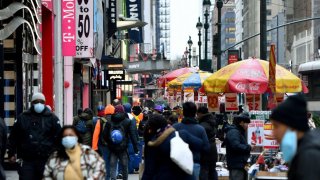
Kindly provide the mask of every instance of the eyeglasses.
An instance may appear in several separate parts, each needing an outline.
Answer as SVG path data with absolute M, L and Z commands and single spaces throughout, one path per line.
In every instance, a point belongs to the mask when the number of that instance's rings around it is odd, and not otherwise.
M 42 103 L 40 104 L 45 104 L 45 101 L 41 100 L 35 100 L 31 103 L 35 104 Z

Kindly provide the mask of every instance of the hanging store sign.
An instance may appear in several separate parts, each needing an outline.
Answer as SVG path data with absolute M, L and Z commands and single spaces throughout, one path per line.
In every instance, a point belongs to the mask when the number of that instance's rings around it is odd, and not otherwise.
M 237 50 L 229 50 L 228 53 L 228 64 L 231 64 L 237 62 L 239 58 L 239 51 Z
M 107 76 L 109 80 L 124 80 L 125 78 L 125 71 L 123 70 L 107 70 Z
M 141 0 L 128 0 L 126 1 L 127 17 L 136 20 L 140 20 L 142 19 L 141 4 Z M 142 37 L 142 28 L 140 27 L 136 27 L 128 30 L 129 35 L 130 39 L 134 41 L 136 43 L 141 43 L 143 42 Z
M 112 37 L 112 36 L 117 30 L 117 23 L 116 19 L 117 15 L 116 0 L 109 0 L 109 7 L 107 11 L 108 13 L 108 38 Z
M 87 58 L 94 57 L 93 34 L 93 10 L 94 12 L 93 4 L 93 0 L 77 0 L 76 10 L 76 25 L 77 29 L 76 34 L 76 57 L 81 58 Z
M 62 0 L 61 6 L 62 20 L 62 52 L 63 56 L 75 56 L 76 54 L 76 50 L 75 46 L 76 44 L 76 39 L 75 20 L 75 10 L 76 4 L 75 0 Z

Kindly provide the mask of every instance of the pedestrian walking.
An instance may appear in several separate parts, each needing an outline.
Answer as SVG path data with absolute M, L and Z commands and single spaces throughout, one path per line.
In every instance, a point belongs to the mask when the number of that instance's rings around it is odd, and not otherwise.
M 289 96 L 283 103 L 279 104 L 276 108 L 272 110 L 270 117 L 271 121 L 273 124 L 273 134 L 280 145 L 283 155 L 283 159 L 289 164 L 288 179 L 291 180 L 311 180 L 320 179 L 320 173 L 319 169 L 320 165 L 320 143 L 319 139 L 320 135 L 320 131 L 316 129 L 317 130 L 310 130 L 308 123 L 307 110 L 307 103 L 303 95 L 299 94 L 297 95 Z
M 103 132 L 106 126 L 107 122 L 110 122 L 111 120 L 111 115 L 114 114 L 114 110 L 115 108 L 110 104 L 105 107 L 105 108 L 102 106 L 98 106 L 98 116 L 96 117 L 97 119 L 95 124 L 94 129 L 92 144 L 92 149 L 98 151 L 103 158 L 105 163 L 106 171 L 106 180 L 109 180 L 110 178 L 110 165 L 109 161 L 110 153 L 108 146 L 107 148 L 107 143 L 104 139 L 103 136 Z
M 144 153 L 144 158 L 145 168 L 143 173 L 142 180 L 195 180 L 194 176 L 188 174 L 179 167 L 176 163 L 171 160 L 170 156 L 170 152 L 171 148 L 170 143 L 171 139 L 175 137 L 175 130 L 172 126 L 168 124 L 166 120 L 162 115 L 155 114 L 150 116 L 145 128 L 144 139 L 146 143 Z M 188 143 L 190 148 L 200 151 L 203 145 L 203 140 L 192 135 L 185 130 L 179 130 L 179 136 L 187 143 Z
M 240 114 L 235 116 L 233 120 L 233 124 L 226 127 L 226 137 L 224 143 L 226 146 L 226 150 L 227 164 L 230 174 L 229 176 L 230 180 L 247 180 L 248 176 L 248 174 L 246 170 L 245 171 L 245 166 L 247 163 L 248 159 L 250 155 L 251 147 L 247 142 L 245 136 L 250 120 L 248 113 L 242 113 Z
M 74 117 L 73 122 L 73 124 L 76 128 L 78 132 L 80 132 L 81 137 L 83 142 L 83 144 L 90 146 L 92 145 L 92 140 L 94 127 L 93 118 L 93 112 L 90 108 L 86 108 L 79 116 Z
M 3 167 L 4 157 L 6 152 L 7 140 L 7 127 L 5 122 L 1 117 L 0 119 L 0 180 L 2 180 L 6 179 L 5 174 Z
M 104 130 L 104 138 L 110 150 L 110 170 L 111 180 L 116 180 L 117 163 L 118 159 L 122 167 L 122 171 L 123 179 L 126 180 L 128 179 L 128 156 L 127 152 L 128 146 L 128 139 L 130 138 L 133 145 L 134 151 L 138 155 L 138 149 L 134 131 L 132 131 L 130 120 L 126 117 L 124 109 L 122 105 L 116 105 L 115 108 L 115 113 L 111 117 L 111 123 L 107 122 L 106 126 Z
M 185 130 L 191 134 L 192 135 L 200 139 L 202 139 L 203 143 L 202 149 L 200 150 L 192 148 L 193 147 L 190 148 L 193 154 L 194 165 L 193 174 L 193 175 L 195 179 L 199 179 L 200 171 L 200 161 L 201 153 L 209 151 L 210 147 L 207 135 L 204 128 L 200 125 L 199 126 L 198 122 L 195 117 L 196 115 L 197 109 L 196 105 L 192 102 L 187 102 L 183 104 L 183 114 L 184 118 L 182 119 L 181 123 L 177 123 L 173 125 L 174 128 L 179 131 L 181 130 Z
M 197 113 L 197 118 L 199 122 L 199 123 L 205 130 L 209 141 L 210 147 L 210 148 L 209 152 L 204 152 L 201 154 L 200 165 L 201 166 L 200 173 L 200 180 L 216 180 L 218 179 L 216 170 L 217 154 L 217 150 L 215 141 L 217 129 L 216 130 L 216 125 L 215 118 L 212 114 L 208 112 L 208 108 L 203 106 L 202 106 L 198 108 Z
M 132 115 L 135 117 L 136 121 L 136 127 L 138 128 L 140 123 L 143 119 L 143 117 L 142 108 L 140 106 L 136 105 L 137 106 L 133 106 L 132 109 Z
M 58 137 L 58 146 L 57 150 L 51 155 L 46 163 L 44 172 L 43 177 L 44 180 L 49 180 L 54 179 L 58 180 L 62 179 L 67 180 L 79 180 L 88 179 L 105 180 L 105 165 L 103 159 L 99 156 L 100 155 L 88 146 L 81 144 L 81 136 L 74 126 L 67 125 L 63 127 Z
M 57 139 L 58 134 L 61 129 L 60 122 L 58 118 L 45 106 L 45 96 L 41 93 L 36 93 L 32 96 L 31 103 L 31 108 L 19 115 L 15 121 L 9 136 L 8 152 L 8 156 L 11 163 L 15 163 L 17 158 L 19 165 L 18 169 L 19 179 L 22 180 L 38 180 L 42 179 L 45 164 L 49 156 L 57 147 L 55 143 Z

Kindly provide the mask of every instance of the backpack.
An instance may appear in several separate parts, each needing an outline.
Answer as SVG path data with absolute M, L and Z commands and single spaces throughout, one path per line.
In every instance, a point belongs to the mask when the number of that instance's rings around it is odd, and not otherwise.
M 126 149 L 126 145 L 127 143 L 125 139 L 126 137 L 125 130 L 123 125 L 122 122 L 116 124 L 116 123 L 111 122 L 111 124 L 109 134 L 109 138 L 110 144 L 109 142 L 110 149 L 117 150 L 122 150 Z
M 79 133 L 83 134 L 87 133 L 88 130 L 86 126 L 86 122 L 84 120 L 80 119 L 76 125 L 75 127 Z

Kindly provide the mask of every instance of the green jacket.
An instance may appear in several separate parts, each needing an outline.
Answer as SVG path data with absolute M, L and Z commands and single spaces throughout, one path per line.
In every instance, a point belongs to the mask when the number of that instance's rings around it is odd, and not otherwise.
M 94 129 L 93 124 L 93 116 L 87 113 L 84 112 L 79 115 L 80 116 L 75 116 L 73 120 L 73 125 L 76 126 L 81 119 L 85 121 L 86 127 L 87 128 L 87 132 L 82 134 L 80 133 L 82 141 L 82 145 L 83 144 L 87 145 L 91 147 L 92 145 L 92 138 Z

